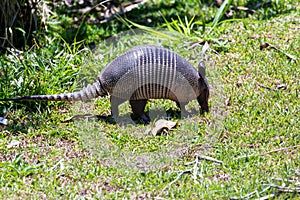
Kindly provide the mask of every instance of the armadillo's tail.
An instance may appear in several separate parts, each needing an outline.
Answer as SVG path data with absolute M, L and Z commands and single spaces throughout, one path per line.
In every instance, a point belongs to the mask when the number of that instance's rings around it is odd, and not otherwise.
M 95 83 L 87 85 L 87 87 L 79 91 L 78 91 L 71 93 L 64 94 L 46 95 L 37 95 L 18 97 L 8 98 L 4 99 L 0 99 L 0 101 L 21 101 L 32 100 L 51 101 L 85 101 L 101 96 L 105 96 L 108 94 L 107 93 L 102 87 L 99 81 L 95 82 Z

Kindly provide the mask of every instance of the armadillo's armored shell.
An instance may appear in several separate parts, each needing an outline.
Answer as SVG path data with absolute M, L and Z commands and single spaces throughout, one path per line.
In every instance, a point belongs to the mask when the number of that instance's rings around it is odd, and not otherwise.
M 140 46 L 134 48 L 131 50 L 113 60 L 99 75 L 99 79 L 104 89 L 113 96 L 123 99 L 131 99 L 135 100 L 148 99 L 157 99 L 161 98 L 174 100 L 180 102 L 187 102 L 193 99 L 196 99 L 199 94 L 198 83 L 199 75 L 195 68 L 179 55 L 174 52 L 164 48 L 155 46 Z

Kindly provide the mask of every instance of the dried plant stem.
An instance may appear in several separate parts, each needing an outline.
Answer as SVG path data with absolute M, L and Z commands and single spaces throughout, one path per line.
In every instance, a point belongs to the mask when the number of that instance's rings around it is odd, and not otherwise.
M 300 145 L 296 145 L 291 147 L 281 148 L 277 149 L 262 153 L 256 154 L 247 155 L 243 156 L 240 156 L 234 159 L 234 160 L 238 160 L 240 159 L 253 157 L 260 156 L 265 156 L 269 154 L 281 151 L 283 151 L 291 149 L 295 149 L 300 147 Z

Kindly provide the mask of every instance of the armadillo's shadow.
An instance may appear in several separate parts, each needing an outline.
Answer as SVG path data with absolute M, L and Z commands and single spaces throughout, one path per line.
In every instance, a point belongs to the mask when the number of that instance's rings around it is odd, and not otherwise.
M 128 114 L 122 114 L 118 117 L 116 118 L 111 115 L 105 115 L 87 114 L 83 114 L 75 115 L 66 119 L 61 121 L 63 123 L 67 123 L 72 121 L 81 120 L 91 120 L 102 121 L 106 123 L 113 124 L 145 124 L 143 121 L 137 118 L 132 113 Z M 152 109 L 151 111 L 147 111 L 146 114 L 152 120 L 162 118 L 170 120 L 171 119 L 184 119 L 189 117 L 192 116 L 198 115 L 199 113 L 200 112 L 195 109 L 193 109 L 188 112 L 183 113 L 178 109 L 170 109 L 166 110 L 156 109 Z

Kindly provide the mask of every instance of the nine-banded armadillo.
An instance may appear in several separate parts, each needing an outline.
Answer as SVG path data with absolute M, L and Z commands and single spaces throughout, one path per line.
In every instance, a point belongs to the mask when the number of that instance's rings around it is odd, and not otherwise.
M 85 101 L 96 97 L 110 95 L 111 105 L 111 112 L 114 117 L 118 117 L 118 106 L 125 101 L 129 99 L 134 115 L 145 123 L 149 123 L 150 119 L 145 115 L 144 110 L 148 99 L 169 99 L 175 101 L 182 111 L 185 111 L 185 105 L 193 99 L 197 99 L 201 107 L 201 112 L 208 112 L 208 106 L 209 88 L 205 73 L 205 67 L 203 62 L 199 62 L 198 73 L 194 67 L 178 54 L 165 48 L 154 46 L 137 46 L 116 58 L 104 68 L 98 76 L 97 81 L 83 89 L 72 93 L 51 95 L 38 95 L 1 99 L 7 101 L 37 100 L 58 101 Z

